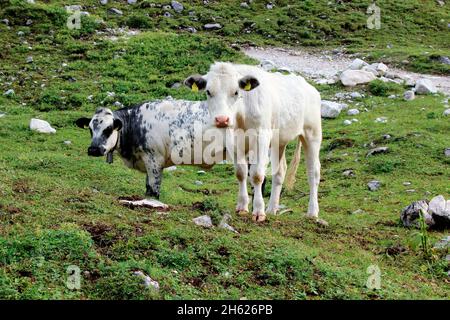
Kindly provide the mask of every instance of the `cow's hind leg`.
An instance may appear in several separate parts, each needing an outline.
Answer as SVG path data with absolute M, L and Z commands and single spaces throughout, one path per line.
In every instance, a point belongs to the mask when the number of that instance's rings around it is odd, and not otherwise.
M 272 185 L 270 198 L 269 203 L 267 210 L 268 213 L 276 214 L 279 205 L 280 199 L 280 195 L 282 190 L 282 186 L 285 176 L 287 167 L 285 153 L 285 146 L 279 147 L 279 153 L 271 152 L 271 157 L 272 179 Z
M 310 194 L 308 210 L 307 215 L 309 217 L 317 218 L 319 213 L 318 194 L 318 190 L 320 179 L 320 162 L 319 155 L 321 142 L 321 138 L 320 133 L 316 134 L 312 131 L 307 131 L 304 136 L 301 137 L 305 152 L 306 163 L 308 180 L 310 190 Z

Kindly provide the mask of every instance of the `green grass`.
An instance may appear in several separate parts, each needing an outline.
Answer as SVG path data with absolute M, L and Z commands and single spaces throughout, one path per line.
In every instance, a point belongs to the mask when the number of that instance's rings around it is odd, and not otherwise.
M 303 24 L 263 23 L 266 18 L 288 19 L 288 10 L 280 0 L 275 10 L 267 11 L 255 0 L 259 15 L 247 13 L 236 3 L 214 2 L 205 8 L 199 1 L 190 6 L 199 13 L 199 22 L 192 21 L 186 16 L 176 16 L 171 21 L 161 17 L 159 9 L 133 7 L 116 2 L 108 5 L 123 9 L 124 17 L 106 16 L 106 9 L 98 5 L 79 32 L 63 28 L 65 13 L 59 9 L 61 1 L 38 5 L 39 11 L 17 1 L 12 1 L 0 11 L 11 20 L 11 30 L 0 24 L 1 93 L 12 87 L 16 91 L 13 97 L 0 96 L 0 112 L 7 112 L 0 120 L 0 298 L 13 299 L 192 299 L 196 298 L 301 299 L 447 299 L 450 293 L 444 252 L 436 252 L 427 260 L 414 243 L 417 233 L 401 226 L 399 219 L 401 209 L 412 201 L 440 194 L 449 197 L 449 161 L 442 153 L 450 144 L 448 120 L 442 116 L 442 96 L 420 96 L 414 101 L 387 99 L 385 95 L 402 92 L 400 86 L 376 84 L 363 88 L 367 97 L 361 100 L 359 122 L 344 127 L 345 114 L 334 120 L 323 120 L 324 138 L 321 154 L 322 178 L 320 193 L 321 217 L 330 223 L 327 229 L 305 219 L 308 197 L 304 163 L 300 165 L 295 190 L 283 192 L 281 203 L 293 209 L 292 213 L 269 217 L 269 221 L 258 226 L 248 218 L 233 216 L 231 223 L 240 233 L 236 234 L 219 228 L 203 229 L 192 222 L 193 218 L 206 213 L 212 215 L 216 224 L 224 212 L 234 212 L 237 187 L 232 165 L 217 165 L 205 175 L 198 175 L 196 167 L 182 167 L 164 174 L 161 199 L 172 207 L 165 215 L 146 209 L 132 209 L 121 206 L 117 201 L 120 196 L 143 196 L 145 190 L 144 175 L 126 168 L 117 157 L 112 165 L 85 155 L 90 141 L 89 133 L 75 127 L 72 122 L 80 116 L 90 116 L 99 105 L 110 106 L 116 101 L 128 105 L 169 95 L 192 100 L 205 98 L 186 89 L 171 89 L 172 85 L 194 72 L 205 72 L 214 60 L 255 63 L 227 45 L 231 41 L 275 44 L 290 43 L 284 29 L 292 25 L 292 32 L 298 35 Z M 417 21 L 423 19 L 437 34 L 436 38 L 423 38 L 404 52 L 418 52 L 424 43 L 439 43 L 437 51 L 446 44 L 438 41 L 442 31 L 430 15 L 414 15 L 410 9 L 403 14 L 413 16 L 401 22 L 414 29 L 397 29 L 399 40 L 418 31 Z M 93 29 L 127 24 L 139 24 L 145 29 L 140 35 L 116 41 L 94 34 Z M 362 28 L 348 31 L 337 27 L 330 31 L 330 44 L 347 43 L 367 48 L 368 41 Z M 229 27 L 222 31 L 192 35 L 177 29 L 181 25 L 200 25 L 210 19 L 212 10 L 218 21 Z M 27 129 L 32 116 L 47 120 L 58 130 L 55 135 L 36 134 Z M 325 3 L 303 1 L 291 7 L 306 20 L 305 12 L 317 23 L 318 10 Z M 366 289 L 367 267 L 375 263 L 381 268 L 381 291 Z M 66 268 L 71 265 L 79 266 L 82 274 L 81 290 L 71 290 L 66 287 Z M 331 21 L 345 20 L 350 13 L 364 12 L 361 2 L 353 1 L 340 9 L 339 16 L 326 11 Z M 232 28 L 228 21 L 234 12 L 237 19 L 254 19 L 260 31 L 245 35 L 239 22 Z M 139 278 L 131 273 L 140 269 L 161 284 L 160 292 L 144 288 Z M 366 158 L 368 142 L 390 147 L 389 153 Z M 445 18 L 447 10 L 412 0 L 419 11 L 427 9 Z M 323 97 L 329 99 L 335 92 L 345 90 L 338 86 L 320 86 Z M 384 41 L 394 41 L 396 34 L 380 33 L 373 40 L 381 48 Z M 322 45 L 324 34 L 300 41 L 300 45 Z M 366 185 L 373 178 L 383 183 L 379 191 L 369 192 Z M 443 237 L 446 232 L 428 231 L 430 244 Z M 147 13 L 154 17 L 148 27 L 141 17 L 129 17 Z M 345 178 L 341 173 L 352 168 L 356 177 Z M 380 115 L 389 118 L 386 124 L 373 123 Z M 407 252 L 396 255 L 391 248 L 404 247 Z M 27 16 L 35 20 L 31 27 L 23 26 Z M 361 14 L 348 21 L 359 26 Z M 276 35 L 276 39 L 264 38 L 264 31 Z M 383 1 L 395 8 L 407 5 Z M 304 37 L 314 29 L 304 26 Z M 24 62 L 29 55 L 33 56 L 33 64 Z M 289 160 L 295 147 L 290 144 L 288 154 Z M 383 141 L 383 134 L 390 134 L 393 138 Z M 103 25 L 94 21 L 100 17 L 106 21 Z M 197 179 L 205 183 L 200 186 L 193 184 Z M 16 35 L 19 30 L 25 32 L 23 38 Z M 360 208 L 364 213 L 350 214 Z M 392 21 L 405 17 L 397 14 Z M 330 25 L 325 19 L 322 28 Z M 349 42 L 351 37 L 362 41 Z M 107 92 L 116 92 L 109 98 Z

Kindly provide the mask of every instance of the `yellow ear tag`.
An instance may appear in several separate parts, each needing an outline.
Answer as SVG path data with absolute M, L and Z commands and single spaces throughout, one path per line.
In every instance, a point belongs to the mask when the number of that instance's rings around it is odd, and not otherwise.
M 193 83 L 191 87 L 192 91 L 193 92 L 197 93 L 199 90 L 199 89 L 196 83 Z
M 250 91 L 251 89 L 251 83 L 249 82 L 247 82 L 244 88 L 245 91 Z

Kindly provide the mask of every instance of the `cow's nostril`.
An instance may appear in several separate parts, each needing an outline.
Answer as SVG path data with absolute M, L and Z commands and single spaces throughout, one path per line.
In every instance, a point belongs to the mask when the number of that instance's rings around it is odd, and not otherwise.
M 88 149 L 88 155 L 91 156 L 102 156 L 104 153 L 104 149 L 102 148 L 91 146 Z
M 229 123 L 229 117 L 225 116 L 219 116 L 215 117 L 215 122 L 217 127 L 227 127 Z

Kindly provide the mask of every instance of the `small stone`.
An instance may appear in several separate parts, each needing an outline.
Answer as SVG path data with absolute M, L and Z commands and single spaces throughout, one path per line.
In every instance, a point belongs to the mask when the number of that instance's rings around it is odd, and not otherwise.
M 15 95 L 15 91 L 12 89 L 7 89 L 9 90 L 5 91 L 3 95 L 6 96 L 11 96 Z
M 206 173 L 206 171 L 202 170 L 197 171 L 197 174 L 200 175 L 205 175 Z
M 405 186 L 409 186 L 413 183 L 409 182 L 403 182 L 403 185 Z
M 30 19 L 29 18 L 26 22 L 26 25 L 29 26 L 34 22 Z
M 386 134 L 382 136 L 384 140 L 390 140 L 391 139 L 391 135 L 387 134 Z
M 342 175 L 347 177 L 351 177 L 355 176 L 355 174 L 353 170 L 349 169 L 345 170 L 344 170 L 342 174 Z
M 243 1 L 240 5 L 241 8 L 245 8 L 248 9 L 249 7 L 248 3 L 244 2 Z
M 109 8 L 108 11 L 108 13 L 116 15 L 121 15 L 119 16 L 123 15 L 123 12 L 120 10 L 116 8 Z
M 197 33 L 197 29 L 193 27 L 187 27 L 186 30 L 187 31 L 191 33 Z
M 108 4 L 108 0 L 100 0 L 100 2 L 103 6 L 104 5 Z
M 358 209 L 354 211 L 353 210 L 352 214 L 357 214 L 355 215 L 360 214 L 366 213 L 361 209 Z
M 266 7 L 268 10 L 272 10 L 274 6 L 274 4 L 270 2 L 271 3 L 267 3 L 266 6 Z
M 196 225 L 201 226 L 206 228 L 210 228 L 213 227 L 212 221 L 211 217 L 207 215 L 202 215 L 204 216 L 200 216 L 193 219 L 193 221 Z
M 174 1 L 171 1 L 171 6 L 175 12 L 180 13 L 183 11 L 184 7 L 180 2 L 176 1 L 172 0 Z
M 239 233 L 231 226 L 230 226 L 228 222 L 232 219 L 231 215 L 227 214 L 225 214 L 222 219 L 219 225 L 219 228 L 222 228 L 230 231 L 235 233 Z
M 0 113 L 0 118 L 6 117 L 4 116 L 7 114 L 3 113 Z
M 30 129 L 34 131 L 36 131 L 40 133 L 52 133 L 52 134 L 56 133 L 56 130 L 54 128 L 53 129 L 49 123 L 43 120 L 33 118 L 30 122 Z
M 347 105 L 338 103 L 332 101 L 322 100 L 321 105 L 321 114 L 322 118 L 334 118 L 338 117 L 341 111 L 347 107 Z
M 394 95 L 389 95 L 388 98 L 391 99 L 396 99 L 397 97 L 397 95 L 393 94 Z
M 0 21 L 6 25 L 9 25 L 9 20 L 5 18 L 6 19 L 3 19 Z
M 218 23 L 207 23 L 209 24 L 205 24 L 204 27 L 205 30 L 217 30 L 222 28 L 222 26 Z
M 450 116 L 450 108 L 449 108 L 445 110 L 444 109 L 443 116 Z
M 276 66 L 274 62 L 270 60 L 262 60 L 260 66 L 266 71 L 270 71 L 277 68 L 276 67 Z
M 71 141 L 67 140 L 63 142 L 65 145 L 70 145 L 73 143 Z
M 119 108 L 123 108 L 124 106 L 121 102 L 117 101 L 115 101 L 113 105 L 114 106 Z
M 347 67 L 347 69 L 352 70 L 359 70 L 366 66 L 368 66 L 368 63 L 358 58 L 354 59 L 356 60 L 351 61 L 353 62 Z
M 127 3 L 130 4 L 134 4 L 138 1 L 136 0 L 127 0 Z
M 28 56 L 26 59 L 26 63 L 32 63 L 33 61 L 33 57 L 32 56 Z
M 369 190 L 372 191 L 377 191 L 381 186 L 381 182 L 377 180 L 374 180 L 370 181 L 367 185 Z
M 371 81 L 376 79 L 375 75 L 372 73 L 366 71 L 360 70 L 346 70 L 340 75 L 340 79 L 343 85 L 351 87 L 360 84 L 365 84 L 371 82 Z
M 81 11 L 82 10 L 82 6 L 80 5 L 69 5 L 65 6 L 66 11 L 71 12 Z
M 360 113 L 358 109 L 350 109 L 347 111 L 347 115 L 351 116 L 358 115 Z
M 165 170 L 170 172 L 173 171 L 177 170 L 177 167 L 175 166 L 172 166 L 165 168 Z
M 143 283 L 146 288 L 151 288 L 155 290 L 159 290 L 160 286 L 158 282 L 152 279 L 141 271 L 134 271 L 133 274 L 139 277 L 143 280 Z
M 387 123 L 387 118 L 385 117 L 379 117 L 377 118 L 376 118 L 375 122 L 380 123 Z
M 197 180 L 193 183 L 198 186 L 199 186 L 203 185 L 203 182 L 198 180 Z
M 418 220 L 421 212 L 425 213 L 425 220 L 430 222 L 428 223 L 432 223 L 432 219 L 430 215 L 428 215 L 428 204 L 426 200 L 419 200 L 421 201 L 416 201 L 412 203 L 408 206 L 403 209 L 401 213 L 400 218 L 402 222 L 405 227 L 417 226 L 418 224 Z
M 350 97 L 353 99 L 358 99 L 363 97 L 363 95 L 358 92 L 352 92 L 351 94 L 350 92 Z
M 17 34 L 19 36 L 24 36 L 25 33 L 22 31 L 18 31 Z
M 446 56 L 442 56 L 440 57 L 439 57 L 438 61 L 443 64 L 450 65 L 450 58 Z
M 386 153 L 389 152 L 389 148 L 387 147 L 376 147 L 378 148 L 374 148 L 369 151 L 366 156 L 368 157 L 374 155 L 382 153 Z
M 343 123 L 345 125 L 351 125 L 352 123 L 352 121 L 350 120 L 344 120 Z
M 404 98 L 406 101 L 410 101 L 415 99 L 415 95 L 414 91 L 410 90 L 409 90 L 405 92 L 404 93 Z

